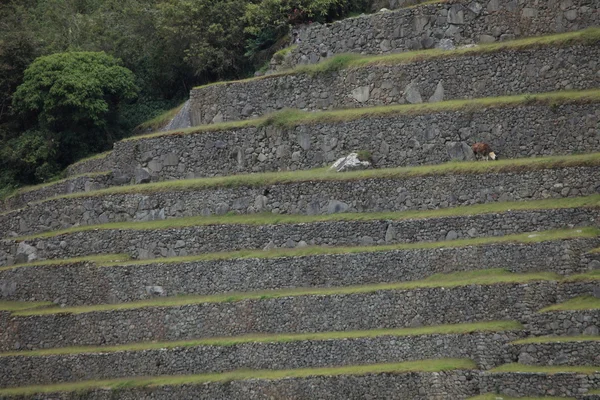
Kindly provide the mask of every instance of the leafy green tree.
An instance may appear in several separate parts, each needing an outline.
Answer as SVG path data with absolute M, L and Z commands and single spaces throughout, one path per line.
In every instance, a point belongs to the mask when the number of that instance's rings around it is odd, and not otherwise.
M 24 120 L 26 128 L 38 128 L 54 133 L 53 142 L 58 149 L 56 154 L 60 165 L 70 162 L 76 157 L 81 157 L 92 151 L 101 151 L 116 138 L 115 133 L 119 131 L 118 122 L 119 106 L 123 101 L 134 98 L 137 92 L 132 72 L 121 66 L 119 60 L 104 53 L 84 52 L 56 53 L 55 54 L 38 58 L 26 69 L 23 82 L 17 89 L 13 97 L 13 104 Z

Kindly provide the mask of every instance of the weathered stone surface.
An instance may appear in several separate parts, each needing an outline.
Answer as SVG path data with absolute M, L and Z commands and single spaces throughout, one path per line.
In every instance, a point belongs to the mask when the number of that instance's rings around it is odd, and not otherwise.
M 371 165 L 371 163 L 367 161 L 361 161 L 359 158 L 357 153 L 350 153 L 350 154 L 337 160 L 330 168 L 330 170 L 338 172 L 344 172 L 348 171 L 368 169 Z

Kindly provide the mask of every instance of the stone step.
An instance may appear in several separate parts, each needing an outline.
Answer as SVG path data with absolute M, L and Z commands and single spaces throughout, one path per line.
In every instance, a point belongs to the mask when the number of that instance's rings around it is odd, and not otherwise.
M 80 175 L 73 176 L 54 182 L 35 186 L 25 187 L 19 190 L 14 194 L 0 201 L 0 213 L 9 211 L 24 207 L 31 203 L 38 202 L 50 198 L 63 195 L 80 192 L 88 192 L 110 187 L 122 185 L 126 183 L 121 177 L 116 177 L 111 171 L 105 172 L 96 172 Z
M 531 366 L 520 364 L 508 364 L 480 374 L 479 383 L 479 388 L 482 393 L 502 393 L 513 397 L 536 396 L 550 396 L 563 397 L 567 396 L 580 398 L 591 390 L 600 387 L 600 366 Z
M 517 3 L 489 0 L 474 2 L 467 0 L 440 2 L 342 20 L 331 24 L 313 24 L 299 33 L 300 42 L 291 52 L 287 65 L 292 66 L 305 63 L 315 63 L 336 54 L 347 53 L 376 54 L 387 54 L 416 49 L 440 47 L 445 48 L 492 41 L 578 30 L 587 27 L 600 25 L 600 16 L 597 3 L 586 0 L 576 0 L 565 2 L 541 2 L 534 0 L 524 0 Z
M 112 170 L 113 162 L 113 154 L 111 150 L 106 152 L 94 155 L 81 160 L 67 167 L 65 171 L 67 177 L 71 177 L 75 176 Z
M 528 232 L 574 227 L 597 226 L 599 214 L 598 195 L 573 199 L 552 199 L 537 201 L 496 203 L 430 211 L 362 214 L 337 214 L 325 216 L 308 216 L 254 215 L 186 218 L 163 221 L 86 226 L 36 235 L 18 240 L 8 239 L 0 241 L 0 265 L 11 265 L 15 262 L 76 257 L 97 254 L 125 253 L 134 258 L 146 259 L 158 257 L 195 255 L 210 252 L 279 247 L 294 247 L 303 241 L 311 245 L 341 246 L 425 242 L 466 238 L 500 236 Z
M 598 27 L 583 31 L 519 40 L 450 51 L 426 50 L 394 55 L 390 57 L 356 56 L 348 60 L 348 56 L 342 56 L 338 63 L 345 66 L 332 73 L 325 64 L 310 69 L 302 68 L 289 70 L 279 74 L 238 81 L 220 82 L 195 88 L 190 93 L 190 121 L 193 126 L 252 119 L 286 108 L 313 111 L 358 108 L 396 104 L 434 103 L 439 101 L 549 92 L 557 90 L 590 89 L 599 87 L 598 66 L 595 60 L 599 57 L 600 47 L 598 43 L 600 36 Z
M 514 331 L 519 328 L 519 323 L 507 321 L 490 323 L 375 331 L 331 332 L 308 335 L 237 337 L 212 340 L 195 340 L 184 342 L 140 343 L 116 347 L 50 349 L 37 352 L 19 352 L 0 354 L 0 387 L 7 387 L 46 384 L 87 380 L 99 380 L 138 376 L 145 376 L 217 373 L 241 369 L 260 369 L 273 370 L 305 368 L 339 367 L 365 363 L 393 363 L 440 358 L 466 358 L 474 360 L 480 368 L 488 368 L 515 361 L 505 352 L 509 342 L 524 335 Z M 460 332 L 423 334 L 428 330 L 434 332 L 436 328 L 441 332 Z
M 316 332 L 336 330 L 356 330 L 418 326 L 425 323 L 430 325 L 510 319 L 525 320 L 541 307 L 591 293 L 597 284 L 596 280 L 559 282 L 554 274 L 505 275 L 501 276 L 483 271 L 473 279 L 445 277 L 432 281 L 317 289 L 313 288 L 208 296 L 168 297 L 129 303 L 25 310 L 3 316 L 0 327 L 0 351 L 88 345 L 111 345 L 154 340 L 167 341 L 220 336 L 232 336 L 261 333 L 266 334 Z
M 583 155 L 500 161 L 493 163 L 467 163 L 433 166 L 334 173 L 322 170 L 302 171 L 287 174 L 269 173 L 163 182 L 154 184 L 125 186 L 49 199 L 19 210 L 0 214 L 0 236 L 16 236 L 76 226 L 120 222 L 158 220 L 197 215 L 220 215 L 230 212 L 246 214 L 258 213 L 323 215 L 344 212 L 376 212 L 435 209 L 486 203 L 585 196 L 597 193 L 600 173 L 600 153 Z
M 563 231 L 555 231 L 441 242 L 392 245 L 373 247 L 319 247 L 266 251 L 259 250 L 224 253 L 210 253 L 198 256 L 165 258 L 154 260 L 113 262 L 119 258 L 128 258 L 118 255 L 84 259 L 51 260 L 0 269 L 0 300 L 25 301 L 51 301 L 63 305 L 73 305 L 128 302 L 160 296 L 199 295 L 301 287 L 325 287 L 419 280 L 435 274 L 503 267 L 513 272 L 547 271 L 567 275 L 584 272 L 594 266 L 587 252 L 599 245 L 598 230 L 586 228 Z
M 440 359 L 392 364 L 353 365 L 346 367 L 281 370 L 245 370 L 219 374 L 184 375 L 177 377 L 158 376 L 132 379 L 128 378 L 100 381 L 82 381 L 69 384 L 30 386 L 0 390 L 0 399 L 24 398 L 33 399 L 74 399 L 84 395 L 86 399 L 174 399 L 209 399 L 213 400 L 240 399 L 347 399 L 388 398 L 412 400 L 441 399 L 463 399 L 477 391 L 475 365 L 471 360 Z
M 428 106 L 412 105 L 367 108 L 362 110 L 326 112 L 316 114 L 286 111 L 253 121 L 245 121 L 232 128 L 232 123 L 202 126 L 182 132 L 178 131 L 134 137 L 115 143 L 112 169 L 122 175 L 132 177 L 132 183 L 283 170 L 303 170 L 331 165 L 337 159 L 356 151 L 368 152 L 376 168 L 437 164 L 454 160 L 466 160 L 474 158 L 469 145 L 481 141 L 488 143 L 501 159 L 508 159 L 600 151 L 600 113 L 597 105 L 599 90 L 582 92 L 538 94 L 529 97 L 519 96 L 443 102 Z M 596 74 L 597 82 L 589 87 L 600 87 L 600 75 Z M 285 119 L 288 114 L 293 115 L 279 124 L 278 119 Z
M 592 296 L 586 296 L 568 301 L 563 304 L 557 304 L 551 307 L 545 308 L 542 312 L 530 315 L 527 319 L 523 320 L 525 329 L 535 336 L 551 335 L 558 336 L 572 336 L 577 335 L 598 336 L 600 333 L 600 296 L 596 296 L 600 288 L 596 287 L 595 290 L 596 297 Z
M 519 363 L 527 365 L 540 365 L 571 366 L 585 365 L 589 366 L 600 365 L 600 336 L 548 336 L 546 337 L 534 337 L 518 340 L 509 346 L 509 351 L 513 359 L 518 359 Z

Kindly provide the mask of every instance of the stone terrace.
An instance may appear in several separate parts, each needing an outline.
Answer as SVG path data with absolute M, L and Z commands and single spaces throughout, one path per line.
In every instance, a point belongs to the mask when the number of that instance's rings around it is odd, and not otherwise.
M 360 399 L 453 400 L 558 396 L 578 400 L 597 398 L 600 387 L 600 152 L 600 67 L 598 56 L 599 3 L 588 0 L 456 1 L 422 4 L 312 27 L 301 32 L 302 42 L 287 58 L 288 65 L 316 62 L 342 52 L 395 55 L 385 61 L 350 62 L 332 70 L 331 63 L 262 78 L 194 89 L 190 108 L 198 126 L 185 131 L 161 132 L 118 142 L 112 152 L 74 164 L 63 181 L 25 189 L 3 202 L 0 218 L 0 399 Z M 369 151 L 374 169 L 340 174 L 319 169 L 351 151 Z M 487 141 L 502 158 L 496 162 L 474 162 L 470 144 Z M 500 46 L 405 53 L 501 40 Z M 265 116 L 284 107 L 296 109 Z

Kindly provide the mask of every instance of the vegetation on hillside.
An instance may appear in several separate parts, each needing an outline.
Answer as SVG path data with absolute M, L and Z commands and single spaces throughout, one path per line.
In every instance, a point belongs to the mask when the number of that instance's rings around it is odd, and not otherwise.
M 367 9 L 368 0 L 32 0 L 7 0 L 0 3 L 0 196 L 17 186 L 48 181 L 73 160 L 108 149 L 113 141 L 130 134 L 135 127 L 177 106 L 193 86 L 225 79 L 237 79 L 249 76 L 277 50 L 289 43 L 287 36 L 291 26 L 313 22 L 325 22 Z

